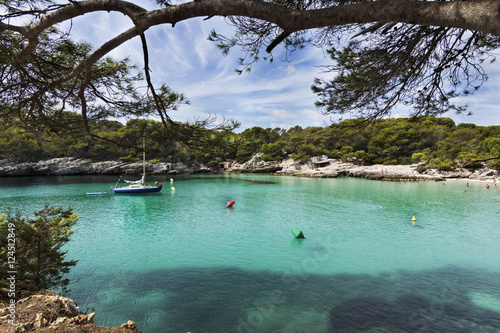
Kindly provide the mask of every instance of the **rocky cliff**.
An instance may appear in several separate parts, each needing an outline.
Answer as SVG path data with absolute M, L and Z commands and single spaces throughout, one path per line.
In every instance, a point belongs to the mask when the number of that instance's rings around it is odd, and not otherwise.
M 490 179 L 496 176 L 497 172 L 486 167 L 473 172 L 463 169 L 458 169 L 454 171 L 440 171 L 433 169 L 427 170 L 423 173 L 417 172 L 418 164 L 408 165 L 374 165 L 366 166 L 357 164 L 353 161 L 349 162 L 322 157 L 318 157 L 301 161 L 290 159 L 279 161 L 263 161 L 258 153 L 250 160 L 242 164 L 232 163 L 226 170 L 230 172 L 268 172 L 283 175 L 324 178 L 330 178 L 346 176 L 363 178 L 375 180 L 410 181 L 439 181 L 452 178 L 456 179 L 460 178 L 481 180 Z
M 137 175 L 142 174 L 143 170 L 142 162 L 123 162 L 117 161 L 95 162 L 85 159 L 80 159 L 68 157 L 56 158 L 48 160 L 36 162 L 20 163 L 10 160 L 0 160 L 0 176 L 39 176 L 62 175 Z M 195 162 L 190 168 L 182 163 L 146 163 L 146 172 L 149 174 L 169 174 L 183 172 L 208 172 L 211 170 Z
M 363 166 L 355 163 L 321 157 L 299 161 L 291 159 L 280 161 L 265 161 L 261 159 L 261 155 L 257 154 L 245 163 L 240 164 L 233 161 L 221 162 L 219 168 L 213 169 L 198 163 L 194 163 L 189 167 L 182 163 L 146 163 L 146 173 L 155 175 L 185 173 L 233 172 L 238 173 L 271 173 L 282 175 L 327 178 L 345 176 L 379 180 L 389 180 L 418 181 L 422 180 L 439 181 L 449 178 L 486 179 L 495 177 L 497 172 L 486 167 L 473 172 L 463 169 L 452 171 L 427 170 L 421 174 L 417 170 L 418 165 L 379 165 Z M 142 174 L 142 162 L 122 162 L 118 161 L 94 162 L 89 160 L 66 157 L 31 163 L 18 163 L 8 160 L 0 160 L 0 176 L 38 176 L 61 175 L 137 175 Z

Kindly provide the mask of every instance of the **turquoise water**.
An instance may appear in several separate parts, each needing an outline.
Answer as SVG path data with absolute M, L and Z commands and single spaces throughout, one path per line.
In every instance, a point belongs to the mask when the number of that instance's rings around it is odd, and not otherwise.
M 154 177 L 165 185 L 161 194 L 137 195 L 113 195 L 108 188 L 116 181 L 115 177 L 68 177 L 0 178 L 1 212 L 7 207 L 19 209 L 26 214 L 42 209 L 46 201 L 54 206 L 70 206 L 81 216 L 69 246 L 69 257 L 80 260 L 70 274 L 70 295 L 84 312 L 96 310 L 96 324 L 112 327 L 133 319 L 143 332 L 370 332 L 500 332 L 500 192 L 492 187 L 487 191 L 484 183 L 472 183 L 465 193 L 465 182 L 451 181 L 445 184 L 431 182 L 409 183 L 370 181 L 350 178 L 317 179 L 256 175 L 176 176 L 171 185 L 168 177 Z M 300 228 L 308 239 L 294 240 L 289 228 Z M 85 196 L 86 192 L 108 191 L 107 196 Z M 226 209 L 226 202 L 235 200 L 234 208 Z

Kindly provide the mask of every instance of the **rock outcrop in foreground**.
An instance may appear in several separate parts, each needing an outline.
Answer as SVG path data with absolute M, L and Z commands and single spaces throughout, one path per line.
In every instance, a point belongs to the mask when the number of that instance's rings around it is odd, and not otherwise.
M 106 327 L 95 325 L 94 322 L 95 313 L 86 314 L 82 314 L 74 301 L 68 298 L 49 292 L 49 293 L 33 295 L 19 300 L 14 304 L 15 306 L 5 303 L 0 303 L 0 331 L 7 333 L 23 332 L 58 333 L 139 333 L 134 322 L 129 320 L 128 322 L 118 327 Z

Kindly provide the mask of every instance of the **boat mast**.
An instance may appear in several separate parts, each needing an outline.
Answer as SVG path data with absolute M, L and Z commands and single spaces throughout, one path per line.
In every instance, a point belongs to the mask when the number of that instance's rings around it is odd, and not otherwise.
M 145 148 L 146 150 L 145 136 L 143 136 L 143 176 L 142 181 L 143 179 L 143 186 L 145 182 L 146 169 L 145 168 Z

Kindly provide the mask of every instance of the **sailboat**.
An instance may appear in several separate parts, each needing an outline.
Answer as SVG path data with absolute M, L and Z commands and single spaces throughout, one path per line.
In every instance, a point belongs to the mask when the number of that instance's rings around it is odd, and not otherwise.
M 124 182 L 130 185 L 119 187 L 116 186 L 121 178 L 117 182 L 113 188 L 114 193 L 119 194 L 154 193 L 160 192 L 162 188 L 162 184 L 152 186 L 145 183 L 146 170 L 145 169 L 145 139 L 143 139 L 143 143 L 144 147 L 143 152 L 143 174 L 141 179 L 136 181 L 132 181 L 124 180 Z

